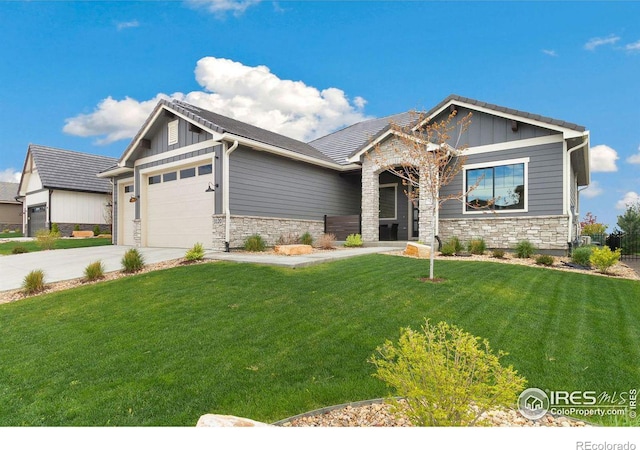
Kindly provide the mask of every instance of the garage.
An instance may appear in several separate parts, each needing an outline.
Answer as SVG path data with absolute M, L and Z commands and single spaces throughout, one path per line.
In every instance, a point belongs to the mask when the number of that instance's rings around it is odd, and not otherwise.
M 42 229 L 46 229 L 46 205 L 39 205 L 37 206 L 32 206 L 28 208 L 28 226 L 27 235 L 31 237 L 35 236 L 38 231 Z
M 135 245 L 134 236 L 135 203 L 129 201 L 134 194 L 133 180 L 130 181 L 119 184 L 119 199 L 121 199 L 119 203 L 119 216 L 118 243 L 121 245 Z
M 202 243 L 206 249 L 212 246 L 212 217 L 214 209 L 214 197 L 211 183 L 213 175 L 212 164 L 201 164 L 176 168 L 159 173 L 151 173 L 142 178 L 146 192 L 146 199 L 143 203 L 146 207 L 146 228 L 143 238 L 147 247 L 191 248 L 196 242 Z

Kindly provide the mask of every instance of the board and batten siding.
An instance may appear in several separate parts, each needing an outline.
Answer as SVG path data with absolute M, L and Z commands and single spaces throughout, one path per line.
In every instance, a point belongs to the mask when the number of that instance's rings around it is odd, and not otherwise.
M 495 162 L 529 157 L 528 172 L 528 212 L 510 213 L 500 212 L 499 217 L 563 215 L 563 143 L 554 143 L 507 150 L 469 155 L 465 164 L 486 163 L 487 168 L 493 166 Z M 463 214 L 462 202 L 457 200 L 449 200 L 443 204 L 440 213 L 440 219 L 467 218 L 479 217 L 479 214 Z M 461 171 L 449 185 L 443 187 L 441 191 L 442 196 L 461 193 L 463 188 L 463 171 Z M 486 214 L 494 214 L 490 212 Z
M 157 155 L 161 153 L 212 139 L 212 135 L 204 131 L 197 133 L 188 129 L 190 123 L 181 118 L 169 118 L 163 114 L 156 122 L 148 134 L 152 136 L 150 140 L 150 148 L 140 151 L 140 154 L 136 156 L 136 159 Z M 178 119 L 178 141 L 176 144 L 168 145 L 168 123 Z
M 323 220 L 324 215 L 343 215 L 360 214 L 360 201 L 361 191 L 359 174 L 345 174 L 262 152 L 240 147 L 230 155 L 230 209 L 232 214 L 240 215 L 315 220 Z
M 106 224 L 106 219 L 105 210 L 107 203 L 112 197 L 108 194 L 99 194 L 70 191 L 54 190 L 51 195 L 51 202 L 50 211 L 51 213 L 50 222 L 55 223 L 73 223 L 96 224 Z

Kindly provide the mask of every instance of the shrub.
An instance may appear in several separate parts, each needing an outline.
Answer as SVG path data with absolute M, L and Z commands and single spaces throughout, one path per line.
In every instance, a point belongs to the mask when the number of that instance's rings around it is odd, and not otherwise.
M 599 248 L 594 248 L 590 257 L 590 263 L 600 272 L 605 274 L 608 273 L 609 269 L 613 266 L 619 261 L 621 254 L 621 249 L 617 249 L 613 252 L 609 247 L 605 247 Z
M 289 245 L 298 244 L 300 243 L 300 239 L 298 235 L 294 233 L 289 233 L 281 235 L 280 236 L 276 241 L 276 245 Z
M 74 231 L 80 231 L 80 227 L 77 223 L 74 227 Z
M 203 244 L 198 242 L 194 244 L 194 246 L 188 250 L 185 254 L 185 260 L 190 261 L 199 261 L 203 259 L 205 254 L 205 250 L 204 249 Z
M 517 243 L 515 249 L 515 253 L 518 258 L 529 258 L 535 253 L 536 249 L 534 245 L 528 240 L 524 240 Z
M 494 249 L 492 252 L 492 257 L 495 258 L 500 259 L 504 258 L 505 252 L 504 250 L 500 249 Z
M 51 232 L 56 233 L 60 233 L 59 227 L 57 223 L 53 223 L 52 225 Z
M 586 267 L 591 267 L 590 258 L 593 251 L 593 246 L 581 246 L 573 249 L 571 257 L 571 261 L 576 264 Z
M 328 234 L 322 234 L 316 243 L 317 248 L 329 250 L 335 248 L 336 235 L 330 233 Z
M 553 256 L 549 255 L 538 255 L 535 260 L 536 264 L 541 265 L 548 266 L 552 266 L 554 262 L 554 260 Z
M 29 295 L 41 292 L 45 289 L 44 276 L 45 278 L 44 272 L 39 269 L 37 270 L 33 270 L 26 275 L 23 281 L 22 286 L 25 294 Z
M 43 229 L 36 232 L 36 241 L 38 246 L 43 250 L 51 250 L 55 245 L 55 243 L 60 236 L 60 233 L 46 230 L 47 229 Z
M 94 236 L 97 236 L 101 234 L 101 231 L 99 226 L 97 225 L 95 225 L 93 229 L 93 232 Z
M 460 253 L 464 248 L 463 244 L 461 242 L 457 236 L 452 236 L 447 243 L 454 247 L 454 253 Z
M 265 250 L 266 244 L 262 237 L 258 234 L 255 234 L 248 237 L 244 242 L 244 250 L 252 252 L 261 252 Z
M 23 246 L 17 246 L 12 249 L 12 254 L 19 254 L 28 253 L 29 251 L 28 249 Z
M 346 240 L 344 244 L 345 247 L 361 247 L 363 244 L 362 239 L 360 234 L 351 234 L 346 237 Z
M 144 259 L 141 253 L 137 249 L 133 248 L 126 251 L 121 261 L 122 267 L 123 272 L 128 273 L 132 273 L 140 271 L 144 266 Z
M 85 281 L 93 281 L 104 278 L 104 273 L 105 269 L 103 263 L 100 261 L 96 261 L 89 264 L 84 270 L 84 277 Z
M 483 238 L 477 238 L 471 240 L 468 245 L 468 251 L 472 254 L 479 255 L 483 255 L 486 250 L 486 244 Z
M 370 358 L 377 370 L 374 375 L 395 389 L 397 395 L 406 399 L 405 405 L 392 399 L 396 412 L 404 413 L 415 426 L 462 426 L 475 425 L 484 411 L 500 406 L 513 406 L 527 381 L 510 366 L 502 367 L 499 359 L 507 353 L 492 354 L 488 341 L 475 337 L 459 328 L 442 322 L 435 326 L 430 325 L 428 319 L 419 333 L 408 328 L 402 330 L 398 345 L 388 341 L 377 349 L 377 354 Z M 472 404 L 477 408 L 470 408 Z
M 444 256 L 451 256 L 455 255 L 455 248 L 454 244 L 450 243 L 447 243 L 442 246 L 441 251 L 441 255 Z
M 305 232 L 300 238 L 299 240 L 301 244 L 306 245 L 313 245 L 313 241 L 314 241 L 313 237 L 309 232 Z

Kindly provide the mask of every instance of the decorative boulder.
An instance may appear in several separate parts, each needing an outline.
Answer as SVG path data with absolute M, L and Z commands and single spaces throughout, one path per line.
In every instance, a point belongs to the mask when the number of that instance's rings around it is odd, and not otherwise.
M 311 254 L 313 249 L 311 245 L 294 244 L 292 245 L 276 245 L 274 249 L 276 254 L 286 255 L 289 256 L 298 255 Z
M 408 242 L 404 251 L 404 254 L 408 256 L 414 256 L 412 257 L 422 258 L 426 259 L 430 257 L 431 247 L 426 245 L 410 242 Z
M 196 427 L 266 427 L 271 425 L 244 418 L 227 415 L 206 414 L 201 416 L 196 425 Z

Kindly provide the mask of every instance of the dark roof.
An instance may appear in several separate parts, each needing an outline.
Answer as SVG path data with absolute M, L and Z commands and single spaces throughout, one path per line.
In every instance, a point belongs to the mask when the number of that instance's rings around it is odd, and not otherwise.
M 104 156 L 83 153 L 67 150 L 36 145 L 31 144 L 29 148 L 42 183 L 44 188 L 70 190 L 87 192 L 108 193 L 112 191 L 111 182 L 107 179 L 97 178 L 98 173 L 116 164 L 118 159 Z
M 416 115 L 410 112 L 406 112 L 380 118 L 372 119 L 357 123 L 323 137 L 314 140 L 308 143 L 340 164 L 348 164 L 347 158 L 353 153 L 362 148 L 378 135 L 382 130 L 386 129 L 392 124 L 403 126 L 408 125 Z
M 20 203 L 14 198 L 18 195 L 19 183 L 5 182 L 0 182 L 0 202 L 5 203 L 9 202 L 12 203 Z
M 307 143 L 245 123 L 183 102 L 175 100 L 171 102 L 164 100 L 160 100 L 165 104 L 171 108 L 191 118 L 213 130 L 221 133 L 225 132 L 277 147 L 320 160 L 335 163 L 331 158 Z

